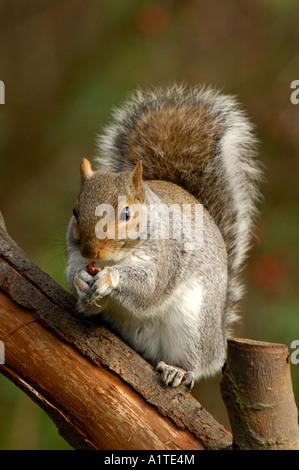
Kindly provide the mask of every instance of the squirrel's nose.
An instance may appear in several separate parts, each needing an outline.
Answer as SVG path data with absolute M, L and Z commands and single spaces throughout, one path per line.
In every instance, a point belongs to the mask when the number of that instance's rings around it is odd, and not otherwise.
M 89 259 L 94 259 L 98 257 L 98 251 L 92 238 L 88 238 L 81 243 L 80 251 L 82 256 Z

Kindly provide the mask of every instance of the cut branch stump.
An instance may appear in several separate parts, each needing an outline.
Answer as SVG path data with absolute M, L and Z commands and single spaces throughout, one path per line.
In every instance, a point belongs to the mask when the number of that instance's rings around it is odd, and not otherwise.
M 227 362 L 221 386 L 221 392 L 228 412 L 233 434 L 233 449 L 280 450 L 299 450 L 298 414 L 293 393 L 290 370 L 289 352 L 286 345 L 234 338 L 228 341 L 228 351 Z

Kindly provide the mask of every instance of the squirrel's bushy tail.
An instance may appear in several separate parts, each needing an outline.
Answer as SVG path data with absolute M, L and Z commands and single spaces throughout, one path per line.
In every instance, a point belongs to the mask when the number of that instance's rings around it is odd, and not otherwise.
M 236 318 L 236 305 L 242 294 L 242 288 L 238 279 L 239 272 L 247 253 L 252 235 L 252 221 L 255 215 L 258 195 L 257 186 L 261 173 L 259 165 L 255 159 L 255 140 L 251 125 L 233 97 L 223 95 L 209 88 L 201 87 L 187 88 L 183 86 L 175 85 L 164 90 L 159 89 L 143 91 L 139 90 L 132 94 L 124 105 L 114 112 L 114 120 L 99 138 L 100 155 L 99 160 L 101 169 L 116 171 L 132 169 L 139 160 L 143 161 L 144 179 L 167 180 L 182 186 L 196 197 L 206 208 L 220 229 L 227 248 L 228 260 L 228 289 L 225 322 L 230 323 Z

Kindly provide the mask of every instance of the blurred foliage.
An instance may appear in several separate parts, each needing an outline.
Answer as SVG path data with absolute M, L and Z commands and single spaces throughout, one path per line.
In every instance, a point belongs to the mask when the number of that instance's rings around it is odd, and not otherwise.
M 242 306 L 242 322 L 236 329 L 236 334 L 257 339 L 289 344 L 299 337 L 298 206 L 298 139 L 299 107 L 290 103 L 290 83 L 298 78 L 299 42 L 298 16 L 299 4 L 296 0 L 250 0 L 236 1 L 170 0 L 152 2 L 137 0 L 118 1 L 100 0 L 3 0 L 0 4 L 0 79 L 4 81 L 6 104 L 0 107 L 0 205 L 10 234 L 27 253 L 30 259 L 66 288 L 64 269 L 65 265 L 64 234 L 79 187 L 79 163 L 83 155 L 92 158 L 96 153 L 95 138 L 109 119 L 111 108 L 118 105 L 135 86 L 166 85 L 175 81 L 193 84 L 207 83 L 238 96 L 255 125 L 260 144 L 259 149 L 260 158 L 265 166 L 265 181 L 262 187 L 261 217 L 257 229 L 258 238 L 245 270 L 247 294 Z M 57 435 L 55 427 L 37 406 L 5 378 L 0 377 L 0 449 L 56 449 L 69 447 Z M 229 427 L 225 410 L 219 392 L 219 377 L 198 383 L 193 393 L 220 422 Z M 292 365 L 292 373 L 295 396 L 299 405 L 299 366 Z

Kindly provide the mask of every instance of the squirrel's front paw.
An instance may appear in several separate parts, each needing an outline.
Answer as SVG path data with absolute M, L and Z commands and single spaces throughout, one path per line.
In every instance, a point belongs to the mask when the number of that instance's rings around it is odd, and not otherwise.
M 90 299 L 91 292 L 91 288 L 94 282 L 94 277 L 89 274 L 84 267 L 78 271 L 78 272 L 75 277 L 74 281 L 74 285 L 76 292 L 78 298 L 82 301 L 86 303 L 88 303 Z
M 183 383 L 190 389 L 194 386 L 194 376 L 193 372 L 189 371 L 185 371 L 177 367 L 171 366 L 166 364 L 161 360 L 157 365 L 156 370 L 161 373 L 161 379 L 164 384 L 172 387 L 176 387 Z
M 92 303 L 96 305 L 98 300 L 105 296 L 109 295 L 112 291 L 118 284 L 119 280 L 119 275 L 118 270 L 116 266 L 110 267 L 109 266 L 104 268 L 93 278 L 94 282 L 91 291 L 90 299 L 90 303 Z

